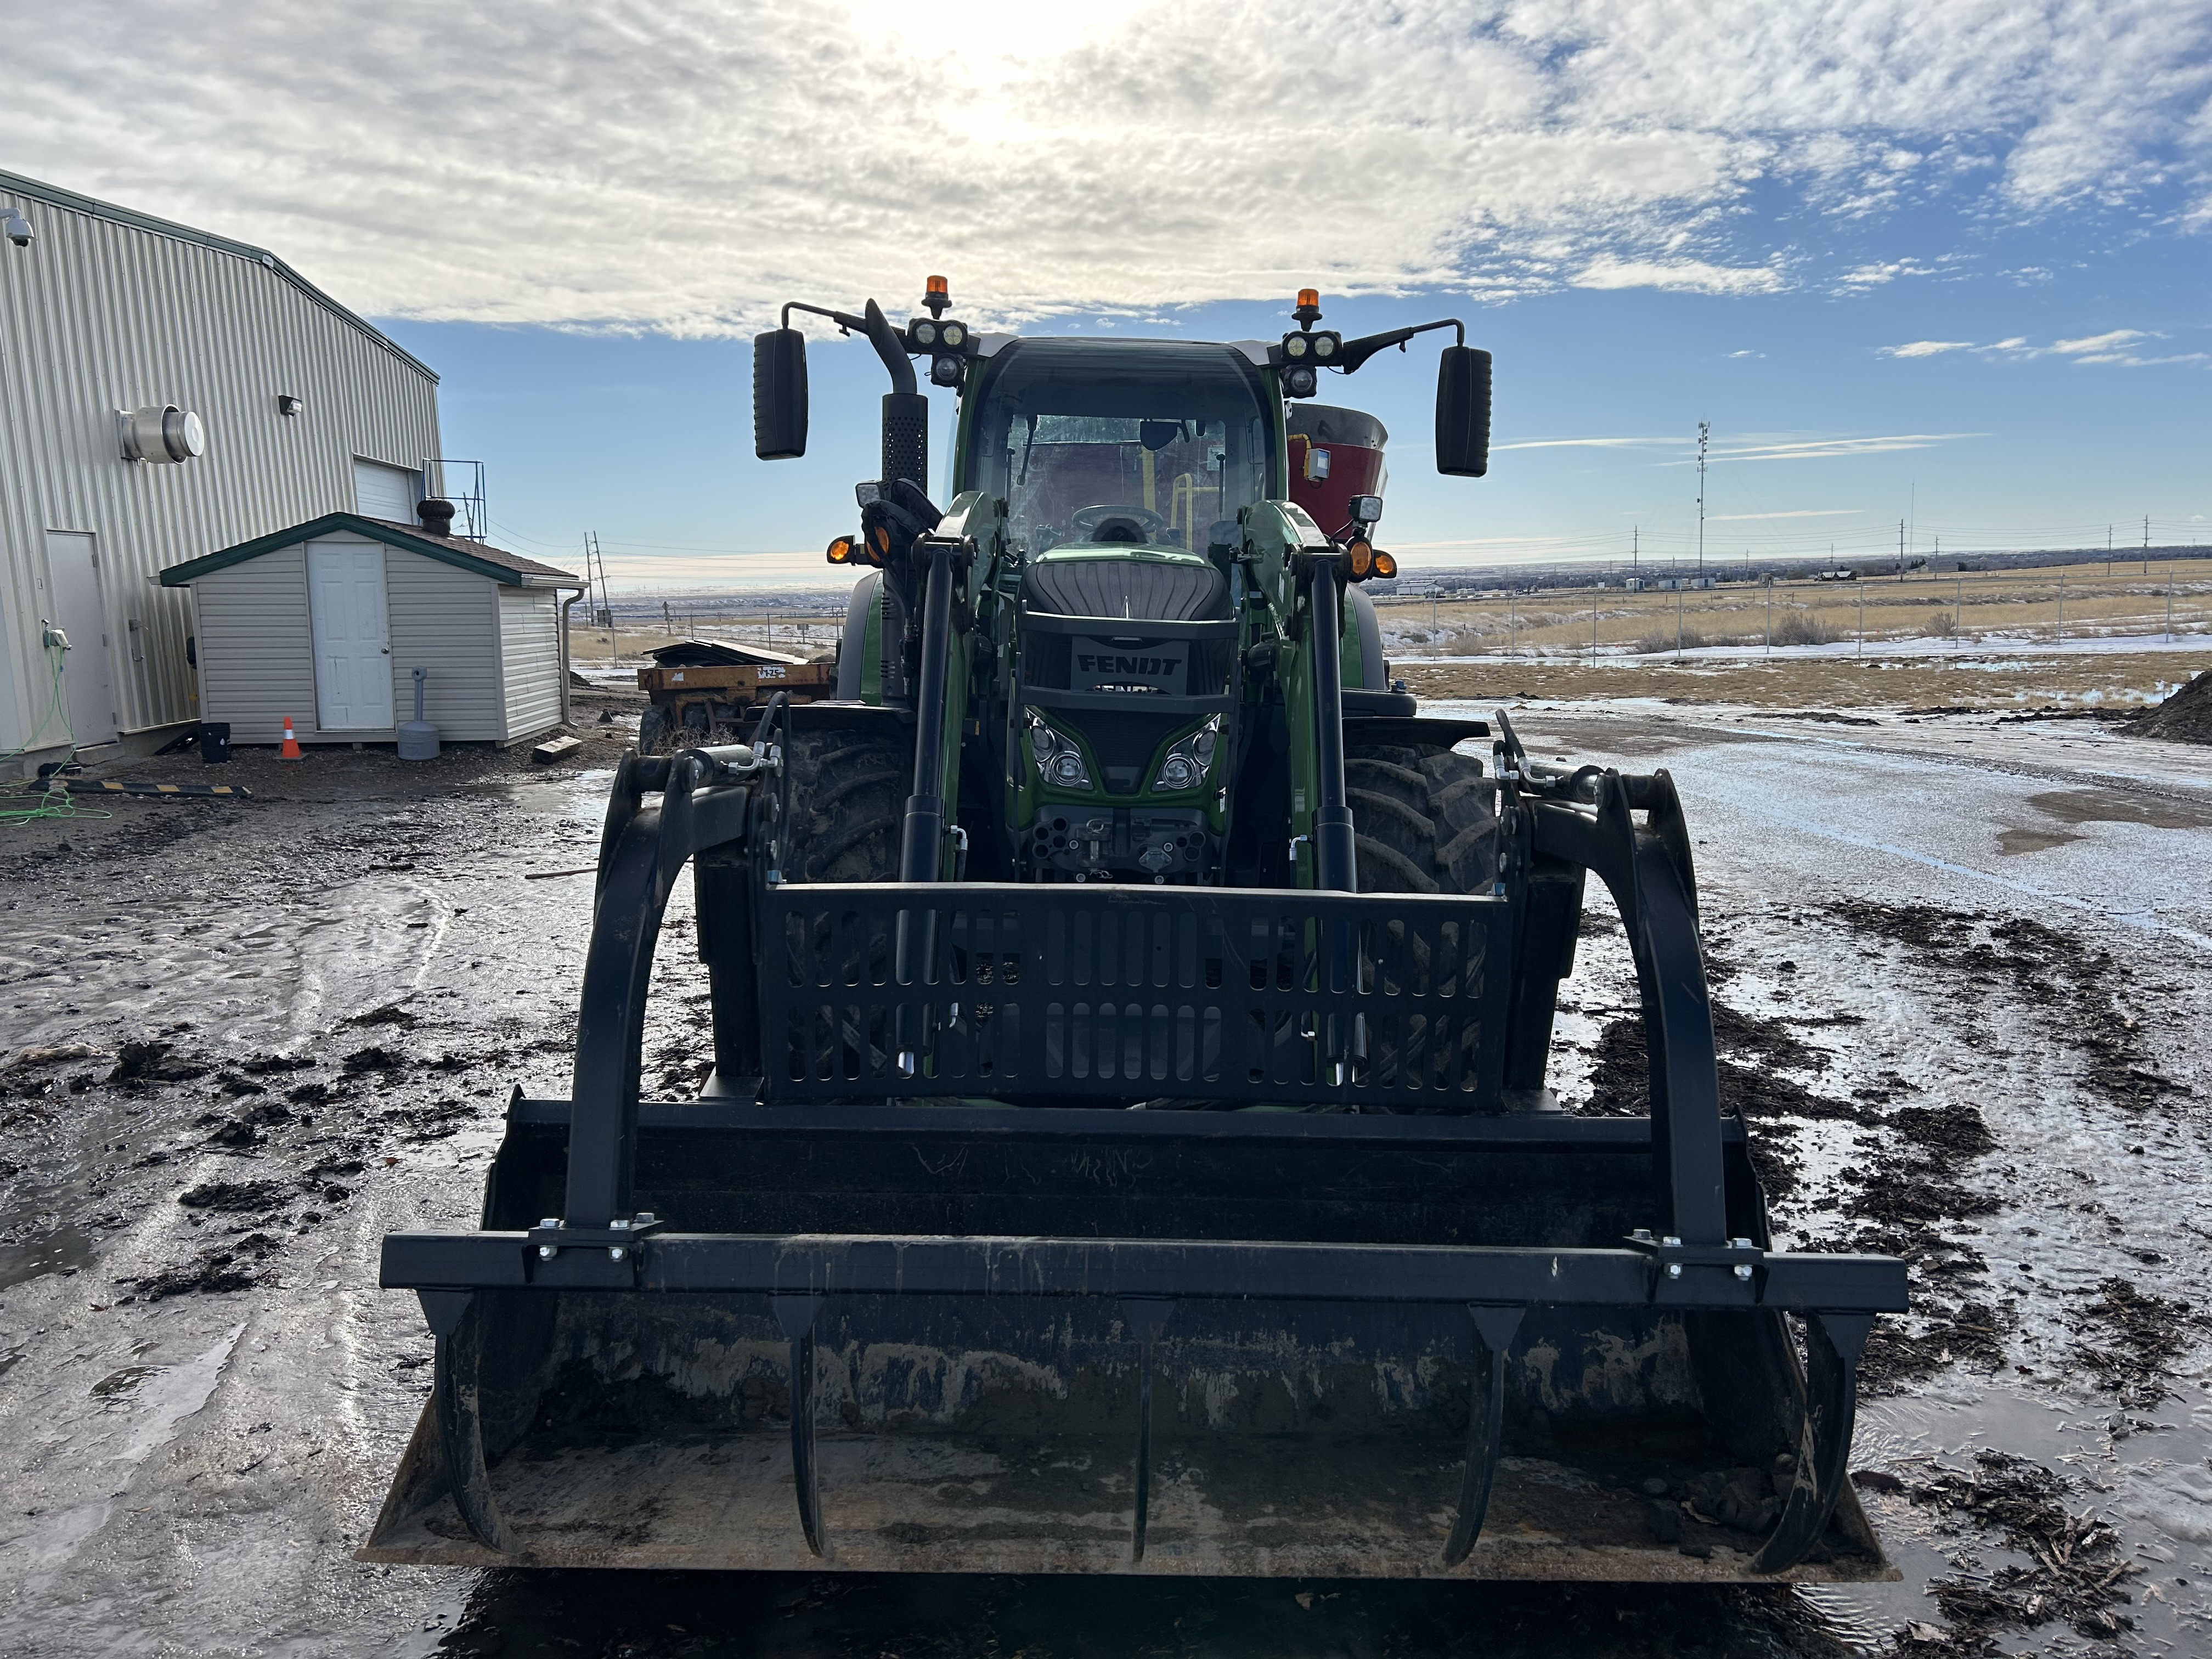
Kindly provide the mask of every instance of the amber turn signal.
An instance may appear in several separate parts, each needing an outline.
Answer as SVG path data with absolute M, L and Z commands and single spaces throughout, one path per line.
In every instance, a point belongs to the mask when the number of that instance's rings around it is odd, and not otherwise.
M 1355 580 L 1364 580 L 1373 571 L 1373 553 L 1370 544 L 1364 539 L 1352 541 L 1346 549 L 1351 578 Z
M 830 541 L 826 550 L 827 561 L 833 564 L 842 564 L 851 561 L 854 552 L 854 539 L 848 536 L 841 536 Z
M 1374 573 L 1376 577 L 1386 579 L 1394 578 L 1398 573 L 1397 563 L 1394 556 L 1385 551 L 1376 551 L 1374 556 Z

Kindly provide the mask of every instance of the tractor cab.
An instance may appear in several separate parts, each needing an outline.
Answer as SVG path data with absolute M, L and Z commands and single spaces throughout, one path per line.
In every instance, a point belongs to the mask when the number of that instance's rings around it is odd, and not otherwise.
M 1281 403 L 1264 385 L 1260 368 L 1233 347 L 1165 341 L 1014 340 L 977 364 L 964 399 L 953 494 L 974 489 L 1006 501 L 1010 538 L 1024 555 L 1038 556 L 1057 548 L 1155 548 L 1225 558 L 1237 539 L 1237 510 L 1281 493 Z

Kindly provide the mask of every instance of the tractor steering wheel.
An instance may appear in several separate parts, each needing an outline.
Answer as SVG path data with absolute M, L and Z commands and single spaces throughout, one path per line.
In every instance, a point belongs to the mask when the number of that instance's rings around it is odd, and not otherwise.
M 1084 507 L 1073 514 L 1071 521 L 1073 539 L 1088 543 L 1098 539 L 1096 532 L 1115 519 L 1127 519 L 1136 523 L 1146 542 L 1158 538 L 1166 528 L 1166 519 L 1158 513 L 1143 507 L 1100 504 Z

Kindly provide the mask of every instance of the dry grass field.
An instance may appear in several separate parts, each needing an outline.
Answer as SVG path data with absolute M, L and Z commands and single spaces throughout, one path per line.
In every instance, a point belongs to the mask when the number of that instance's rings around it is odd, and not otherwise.
M 1394 673 L 1425 697 L 1638 698 L 1787 708 L 1923 709 L 2128 708 L 2157 702 L 2212 661 L 2212 559 L 2109 568 L 2101 562 L 2068 568 L 1827 583 L 1801 581 L 1672 592 L 1571 589 L 1453 600 L 1395 597 L 1377 602 Z
M 2139 564 L 2126 562 L 1985 573 L 1929 574 L 1840 582 L 1724 583 L 1709 590 L 1667 592 L 1576 587 L 1459 599 L 1390 597 L 1377 605 L 1397 655 L 1407 658 L 1499 654 L 1536 657 L 1652 656 L 1719 647 L 1785 648 L 1866 642 L 1869 648 L 1905 641 L 1944 642 L 1962 648 L 2002 641 L 2062 641 L 2162 635 L 2170 626 L 2176 634 L 2212 631 L 2212 558 Z

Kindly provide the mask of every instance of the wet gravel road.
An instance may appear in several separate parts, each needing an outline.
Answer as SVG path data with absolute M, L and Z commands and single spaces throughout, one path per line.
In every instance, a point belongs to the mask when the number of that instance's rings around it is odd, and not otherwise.
M 76 1654 L 1581 1655 L 2212 1651 L 2212 1399 L 2205 1393 L 2208 1107 L 2212 1107 L 2212 750 L 2109 737 L 2090 723 L 1799 720 L 1766 711 L 1616 705 L 1518 710 L 1533 750 L 1674 772 L 1696 831 L 1729 1098 L 1753 1121 L 1779 1223 L 1798 1242 L 1900 1251 L 1915 1262 L 1917 1311 L 1878 1341 L 1853 1467 L 1905 1583 L 1868 1589 L 1688 1592 L 1580 1588 L 442 1573 L 352 1562 L 426 1389 L 428 1343 L 412 1300 L 374 1290 L 375 1243 L 386 1231 L 472 1216 L 507 1089 L 563 1092 L 589 877 L 523 878 L 591 863 L 605 774 L 548 775 L 512 757 L 450 756 L 428 775 L 374 754 L 323 756 L 296 770 L 243 755 L 228 777 L 256 788 L 252 803 L 118 802 L 112 817 L 33 824 L 0 845 L 0 1653 Z M 1597 912 L 1564 998 L 1556 1081 L 1578 1110 L 1636 1110 L 1642 1063 L 1619 927 Z M 696 1081 L 702 1003 L 679 901 L 647 1052 L 649 1089 L 679 1093 Z M 137 776 L 198 774 L 167 759 L 110 770 Z

